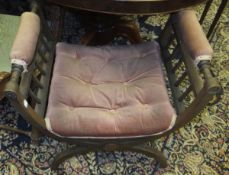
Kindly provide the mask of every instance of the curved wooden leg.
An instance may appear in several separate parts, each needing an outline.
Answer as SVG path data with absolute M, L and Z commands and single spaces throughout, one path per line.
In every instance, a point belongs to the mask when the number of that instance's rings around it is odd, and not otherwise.
M 166 168 L 167 166 L 167 162 L 166 158 L 163 154 L 163 153 L 157 150 L 156 149 L 149 146 L 143 145 L 135 145 L 137 146 L 128 147 L 126 148 L 127 152 L 129 150 L 135 152 L 141 153 L 146 155 L 150 157 L 154 157 L 156 160 L 157 161 L 159 162 L 161 168 Z
M 128 22 L 122 21 L 122 22 L 115 25 L 113 29 L 116 36 L 120 36 L 118 35 L 125 37 L 133 44 L 137 44 L 142 42 L 142 39 L 140 35 L 138 27 L 132 22 Z
M 81 154 L 85 154 L 92 151 L 96 151 L 98 149 L 89 148 L 85 146 L 73 146 L 75 147 L 67 148 L 69 149 L 63 151 L 57 155 L 54 159 L 54 160 L 51 165 L 51 169 L 56 170 L 61 163 L 70 158 L 76 155 Z
M 23 131 L 23 130 L 8 126 L 2 125 L 0 125 L 0 131 L 2 129 L 8 131 L 14 132 L 20 134 L 27 135 L 25 136 L 31 137 L 31 132 L 27 131 Z
M 128 146 L 121 146 L 121 145 L 116 148 L 112 149 L 104 149 L 101 147 L 94 147 L 78 146 L 72 147 L 62 152 L 57 155 L 52 163 L 51 168 L 51 169 L 56 170 L 61 163 L 70 158 L 76 155 L 81 154 L 85 154 L 89 152 L 94 152 L 99 150 L 106 151 L 116 151 L 114 150 L 121 151 L 129 151 L 141 153 L 154 158 L 160 163 L 161 168 L 163 168 L 167 167 L 167 162 L 165 157 L 162 153 L 155 149 L 149 146 L 144 145 Z
M 32 144 L 37 145 L 39 144 L 39 138 L 42 136 L 40 131 L 39 133 L 39 130 L 35 129 L 37 128 L 32 127 L 31 138 Z
M 90 45 L 91 40 L 92 41 L 96 34 L 96 30 L 92 31 L 94 30 L 90 31 L 89 31 L 81 38 L 80 43 L 80 44 L 85 45 Z

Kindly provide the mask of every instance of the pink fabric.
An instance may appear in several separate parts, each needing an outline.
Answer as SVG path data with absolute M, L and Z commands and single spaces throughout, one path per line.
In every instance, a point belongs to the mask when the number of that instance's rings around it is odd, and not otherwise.
M 184 10 L 177 13 L 173 16 L 173 22 L 177 25 L 178 33 L 182 42 L 189 53 L 192 57 L 194 59 L 202 58 L 199 56 L 210 56 L 207 58 L 211 58 L 213 51 L 209 43 L 195 14 L 195 11 L 191 10 Z
M 20 25 L 15 39 L 11 50 L 10 57 L 12 59 L 17 59 L 25 61 L 28 65 L 32 61 L 33 57 L 36 47 L 40 30 L 40 17 L 35 14 L 31 12 L 26 12 L 22 14 L 21 19 Z
M 46 116 L 46 121 L 50 121 L 52 131 L 62 136 L 75 137 L 131 137 L 155 134 L 167 130 L 171 125 L 175 112 L 169 101 L 162 72 L 159 47 L 156 42 L 130 46 L 117 46 L 89 47 L 76 45 L 72 45 L 61 43 L 57 44 L 56 57 L 51 85 L 47 111 Z

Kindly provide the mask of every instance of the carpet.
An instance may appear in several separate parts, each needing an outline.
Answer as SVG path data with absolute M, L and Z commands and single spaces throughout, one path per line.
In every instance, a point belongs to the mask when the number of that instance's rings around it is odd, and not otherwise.
M 114 152 L 110 153 L 104 152 L 90 153 L 74 157 L 66 161 L 59 167 L 58 174 L 78 174 L 82 175 L 93 174 L 106 175 L 110 174 L 125 175 L 182 175 L 186 174 L 195 175 L 224 175 L 229 174 L 228 149 L 228 142 L 229 134 L 228 130 L 229 104 L 229 44 L 229 19 L 228 21 L 229 8 L 226 8 L 211 38 L 211 43 L 215 52 L 212 62 L 212 69 L 224 89 L 224 94 L 220 102 L 215 105 L 206 108 L 189 124 L 167 137 L 162 138 L 156 141 L 157 148 L 162 151 L 168 159 L 168 167 L 162 170 L 154 159 L 140 154 L 128 152 Z M 21 175 L 43 174 L 52 175 L 58 173 L 50 170 L 49 164 L 53 159 L 55 154 L 65 149 L 67 145 L 46 137 L 42 137 L 38 145 L 33 145 L 28 137 L 0 130 L 0 175 Z M 157 38 L 168 17 L 165 15 L 157 15 L 152 17 L 134 16 L 136 23 L 141 28 L 141 36 L 146 40 L 152 40 Z M 72 43 L 77 43 L 84 32 L 84 30 L 80 24 L 82 16 L 67 12 L 65 18 L 65 27 L 62 33 L 62 40 Z M 27 130 L 31 129 L 30 125 L 24 121 L 20 115 L 10 105 L 8 101 L 4 99 L 0 103 L 0 124 L 6 124 Z M 203 26 L 206 33 L 219 5 L 220 0 L 214 0 Z M 202 11 L 203 5 L 195 7 L 199 15 Z

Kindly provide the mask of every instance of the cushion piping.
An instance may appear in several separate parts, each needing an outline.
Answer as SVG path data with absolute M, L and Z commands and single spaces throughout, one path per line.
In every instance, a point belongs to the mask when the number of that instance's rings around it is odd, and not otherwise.
M 45 121 L 47 130 L 54 134 L 55 135 L 62 138 L 67 138 L 84 139 L 110 139 L 121 138 L 119 139 L 124 138 L 130 138 L 128 139 L 136 138 L 140 138 L 152 136 L 160 135 L 172 129 L 174 126 L 176 122 L 177 115 L 175 113 L 172 117 L 172 119 L 168 128 L 167 129 L 160 132 L 155 133 L 151 134 L 131 136 L 104 136 L 106 137 L 100 136 L 63 136 L 53 131 L 51 125 L 50 119 L 47 117 L 45 117 Z

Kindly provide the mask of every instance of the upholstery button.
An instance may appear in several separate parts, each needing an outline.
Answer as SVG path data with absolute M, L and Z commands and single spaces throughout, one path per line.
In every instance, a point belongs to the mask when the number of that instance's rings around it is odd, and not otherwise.
M 113 109 L 111 109 L 110 112 L 114 113 L 116 111 Z
M 144 108 L 148 107 L 148 104 L 142 104 Z

